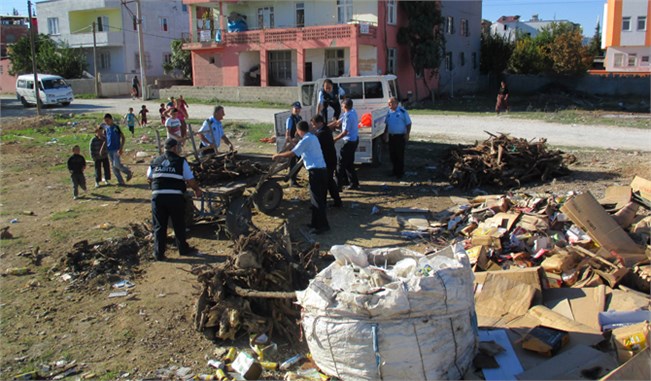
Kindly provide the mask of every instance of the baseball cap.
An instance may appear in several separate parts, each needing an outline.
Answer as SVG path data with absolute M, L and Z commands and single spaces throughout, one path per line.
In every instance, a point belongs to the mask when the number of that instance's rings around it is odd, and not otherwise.
M 165 149 L 170 149 L 178 145 L 178 141 L 172 138 L 167 138 L 164 144 Z
M 292 103 L 291 107 L 301 109 L 302 107 L 300 102 L 298 101 L 297 100 L 296 102 Z

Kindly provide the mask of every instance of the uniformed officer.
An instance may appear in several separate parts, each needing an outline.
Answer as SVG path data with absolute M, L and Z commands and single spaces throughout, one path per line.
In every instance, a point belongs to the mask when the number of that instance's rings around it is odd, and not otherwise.
M 341 113 L 341 108 L 340 104 L 341 100 L 345 95 L 345 91 L 341 87 L 334 83 L 329 79 L 324 79 L 322 90 L 318 93 L 318 108 L 317 113 L 322 115 L 326 124 L 328 123 L 328 113 L 327 111 L 328 107 L 332 107 L 334 112 L 334 120 L 338 120 Z
M 286 128 L 285 139 L 286 144 L 290 146 L 294 146 L 297 142 L 299 138 L 297 134 L 297 125 L 302 119 L 300 114 L 302 107 L 300 102 L 297 101 L 292 104 L 292 112 L 290 116 L 286 122 Z M 295 187 L 300 187 L 300 184 L 297 183 L 298 170 L 290 177 L 290 186 Z M 290 159 L 289 166 L 289 171 L 291 171 L 298 161 L 298 158 L 295 156 Z
M 392 174 L 400 179 L 404 174 L 404 156 L 406 143 L 408 142 L 412 123 L 407 111 L 403 107 L 399 106 L 395 97 L 391 97 L 388 101 L 388 105 L 390 109 L 385 119 L 386 129 L 384 137 L 385 142 L 388 142 L 390 156 L 393 167 Z
M 311 222 L 308 227 L 313 228 L 315 234 L 320 234 L 330 230 L 326 214 L 326 205 L 327 187 L 328 183 L 326 165 L 319 141 L 317 137 L 309 131 L 309 124 L 305 121 L 300 121 L 297 126 L 297 132 L 301 139 L 298 143 L 292 150 L 273 155 L 271 159 L 276 160 L 280 158 L 290 158 L 294 156 L 301 156 L 305 167 L 308 172 L 309 186 L 311 197 L 311 209 L 312 213 Z
M 196 197 L 200 197 L 202 193 L 185 158 L 179 156 L 178 151 L 180 147 L 178 141 L 169 137 L 165 142 L 165 152 L 153 160 L 147 172 L 147 177 L 152 190 L 152 218 L 154 230 L 154 256 L 156 260 L 165 260 L 165 255 L 168 219 L 171 218 L 174 230 L 176 243 L 180 256 L 189 256 L 197 253 L 196 249 L 190 248 L 186 241 L 185 209 L 186 205 L 184 195 L 187 183 L 194 191 Z
M 340 150 L 339 160 L 337 168 L 337 184 L 340 190 L 345 186 L 349 189 L 359 189 L 359 183 L 354 163 L 355 153 L 359 144 L 358 125 L 359 119 L 356 111 L 353 107 L 353 99 L 347 98 L 341 102 L 344 113 L 340 119 L 329 124 L 330 127 L 335 128 L 341 127 L 341 132 L 333 139 L 334 143 L 343 138 L 344 144 Z
M 233 143 L 225 136 L 221 120 L 222 121 L 225 115 L 223 106 L 219 105 L 214 108 L 213 116 L 205 120 L 198 132 L 201 139 L 200 147 L 202 155 L 212 153 L 217 153 L 220 145 L 221 141 L 229 145 L 230 151 L 234 150 Z

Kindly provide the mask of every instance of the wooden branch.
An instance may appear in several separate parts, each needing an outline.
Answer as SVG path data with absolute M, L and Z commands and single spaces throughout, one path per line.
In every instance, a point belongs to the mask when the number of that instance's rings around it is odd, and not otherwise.
M 265 291 L 261 291 L 242 288 L 238 286 L 234 286 L 234 290 L 237 295 L 243 297 L 267 298 L 274 299 L 296 299 L 296 292 Z

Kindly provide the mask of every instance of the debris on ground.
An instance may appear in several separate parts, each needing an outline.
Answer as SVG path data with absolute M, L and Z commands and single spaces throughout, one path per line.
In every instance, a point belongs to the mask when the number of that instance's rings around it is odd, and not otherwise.
M 119 238 L 110 238 L 102 242 L 90 243 L 86 240 L 78 242 L 73 245 L 73 251 L 69 252 L 62 260 L 62 266 L 61 273 L 68 276 L 71 288 L 80 287 L 86 285 L 91 281 L 98 286 L 115 282 L 125 278 L 131 278 L 142 271 L 137 267 L 143 262 L 153 260 L 153 250 L 150 227 L 144 224 L 129 224 L 130 233 L 127 237 Z
M 9 232 L 10 227 L 9 226 L 3 227 L 5 228 L 0 229 L 0 240 L 11 239 L 13 238 L 13 236 L 11 232 Z
M 546 140 L 542 138 L 536 141 L 529 141 L 525 139 L 512 137 L 506 134 L 494 135 L 488 132 L 490 138 L 471 147 L 461 146 L 451 149 L 447 158 L 444 163 L 447 170 L 449 180 L 452 185 L 465 189 L 469 189 L 483 185 L 492 185 L 502 187 L 518 187 L 525 183 L 538 180 L 544 182 L 552 180 L 556 176 L 561 176 L 569 174 L 568 165 L 577 160 L 573 155 L 565 153 L 559 150 L 548 150 Z
M 214 155 L 205 160 L 196 162 L 191 162 L 190 165 L 196 179 L 203 186 L 213 185 L 221 181 L 232 180 L 238 178 L 245 178 L 268 172 L 268 166 L 259 162 L 248 159 L 239 159 L 236 152 L 231 152 L 226 154 Z
M 234 340 L 240 329 L 249 332 L 265 332 L 270 336 L 275 332 L 291 341 L 296 341 L 298 336 L 297 321 L 300 315 L 299 310 L 293 303 L 295 291 L 304 289 L 317 270 L 315 262 L 319 255 L 318 245 L 314 245 L 305 250 L 298 250 L 292 244 L 286 226 L 282 226 L 275 231 L 269 232 L 254 230 L 249 236 L 242 236 L 234 242 L 233 252 L 227 262 L 213 266 L 200 266 L 193 270 L 202 286 L 202 291 L 194 307 L 194 327 L 209 339 Z

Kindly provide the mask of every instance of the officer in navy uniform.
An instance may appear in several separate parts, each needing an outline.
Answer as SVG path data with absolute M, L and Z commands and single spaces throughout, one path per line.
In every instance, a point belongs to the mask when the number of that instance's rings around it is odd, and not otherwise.
M 286 128 L 285 139 L 286 145 L 293 147 L 297 142 L 299 138 L 296 132 L 297 130 L 297 125 L 302 119 L 300 114 L 302 106 L 301 107 L 301 102 L 297 101 L 292 104 L 292 113 L 286 122 Z M 297 170 L 290 178 L 290 186 L 295 187 L 300 187 L 297 181 L 298 172 L 301 170 Z M 294 156 L 290 158 L 289 167 L 289 171 L 291 171 L 298 161 L 298 157 Z
M 323 88 L 318 95 L 318 107 L 317 114 L 321 114 L 324 120 L 324 123 L 328 124 L 328 107 L 332 107 L 334 111 L 334 120 L 338 120 L 341 114 L 341 106 L 340 104 L 341 100 L 345 95 L 345 91 L 341 87 L 334 83 L 329 79 L 325 79 L 323 83 Z
M 196 249 L 191 248 L 186 241 L 185 209 L 186 205 L 184 195 L 187 183 L 194 191 L 196 197 L 200 197 L 202 193 L 185 158 L 178 156 L 180 146 L 177 140 L 169 137 L 165 142 L 165 153 L 153 160 L 147 172 L 147 177 L 152 190 L 152 216 L 154 231 L 154 259 L 161 261 L 166 259 L 165 255 L 168 219 L 171 219 L 174 230 L 176 243 L 180 256 L 190 256 L 196 254 Z
M 383 141 L 388 142 L 390 156 L 393 166 L 392 174 L 400 179 L 404 174 L 404 160 L 406 143 L 408 142 L 412 123 L 407 111 L 399 105 L 395 97 L 391 97 L 388 101 L 388 105 L 390 109 L 385 119 L 386 129 Z
M 309 131 L 309 124 L 305 121 L 300 121 L 297 126 L 297 132 L 301 139 L 298 143 L 292 150 L 273 155 L 271 159 L 276 160 L 280 158 L 290 158 L 293 156 L 301 156 L 305 167 L 308 172 L 309 186 L 311 197 L 311 208 L 312 214 L 311 223 L 307 226 L 313 229 L 315 234 L 320 234 L 331 230 L 326 215 L 326 202 L 328 181 L 327 176 L 326 164 L 318 138 Z

